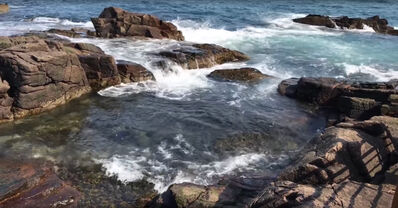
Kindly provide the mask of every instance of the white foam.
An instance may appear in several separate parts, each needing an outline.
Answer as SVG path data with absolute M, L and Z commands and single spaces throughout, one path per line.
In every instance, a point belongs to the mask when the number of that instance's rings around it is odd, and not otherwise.
M 7 36 L 25 34 L 23 33 L 38 31 L 43 31 L 55 28 L 56 29 L 69 29 L 77 27 L 88 29 L 93 29 L 94 27 L 91 21 L 83 22 L 75 22 L 65 19 L 54 18 L 48 17 L 34 17 L 36 18 L 26 20 L 18 21 L 4 21 L 0 22 L 0 30 L 2 31 L 2 35 Z
M 213 183 L 222 176 L 233 175 L 237 172 L 242 172 L 256 169 L 258 165 L 269 165 L 274 163 L 267 164 L 267 162 L 271 157 L 263 154 L 250 153 L 232 157 L 219 161 L 215 161 L 205 164 L 200 164 L 190 161 L 180 161 L 181 163 L 185 163 L 187 165 L 176 170 L 175 167 L 170 167 L 164 164 L 167 164 L 174 160 L 174 158 L 163 158 L 163 161 L 159 161 L 147 154 L 142 154 L 143 156 L 136 157 L 137 153 L 130 156 L 126 155 L 123 156 L 115 155 L 109 159 L 98 160 L 98 162 L 102 163 L 108 175 L 116 175 L 120 181 L 129 182 L 140 180 L 144 178 L 150 182 L 155 183 L 155 189 L 159 192 L 164 192 L 171 184 L 187 182 L 205 185 L 208 185 Z M 283 156 L 275 161 L 287 159 Z
M 378 81 L 388 81 L 392 79 L 397 79 L 398 77 L 398 71 L 396 71 L 392 69 L 380 69 L 376 68 L 377 66 L 357 65 L 355 65 L 344 63 L 341 65 L 343 66 L 345 70 L 347 75 L 358 73 L 368 74 L 375 77 Z

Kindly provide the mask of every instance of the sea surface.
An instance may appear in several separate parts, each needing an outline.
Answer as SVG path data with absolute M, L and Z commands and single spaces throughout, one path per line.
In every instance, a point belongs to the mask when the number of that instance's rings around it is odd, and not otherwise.
M 103 90 L 96 94 L 83 97 L 49 112 L 22 120 L 0 125 L 0 154 L 15 157 L 41 158 L 60 163 L 84 164 L 88 159 L 101 164 L 108 175 L 117 177 L 124 182 L 143 180 L 153 183 L 158 192 L 164 191 L 171 183 L 190 182 L 201 184 L 212 184 L 225 177 L 274 174 L 289 164 L 292 158 L 313 136 L 321 132 L 325 126 L 325 113 L 277 94 L 277 85 L 282 79 L 305 76 L 325 76 L 364 81 L 386 81 L 398 77 L 398 37 L 377 34 L 370 28 L 359 30 L 330 29 L 293 23 L 292 18 L 302 17 L 310 13 L 334 16 L 367 17 L 378 15 L 387 19 L 392 26 L 398 27 L 398 1 L 392 0 L 367 1 L 325 0 L 248 0 L 244 1 L 228 0 L 142 0 L 88 0 L 84 1 L 62 0 L 10 0 L 10 13 L 0 15 L 0 32 L 3 37 L 54 28 L 67 29 L 78 27 L 94 29 L 89 18 L 98 16 L 105 7 L 114 6 L 131 11 L 152 14 L 175 24 L 189 42 L 212 43 L 244 52 L 252 58 L 246 63 L 226 64 L 207 69 L 193 70 L 184 70 L 170 62 L 171 70 L 165 71 L 151 64 L 158 58 L 151 54 L 158 51 L 172 49 L 180 43 L 170 40 L 82 39 L 68 39 L 72 41 L 93 43 L 118 60 L 134 61 L 143 65 L 153 72 L 157 81 L 134 84 L 124 84 Z M 238 68 L 243 66 L 254 67 L 266 74 L 276 77 L 254 84 L 231 83 L 212 81 L 205 76 L 213 70 L 223 68 Z M 253 135 L 263 135 L 267 145 L 252 150 L 248 149 L 225 152 L 217 145 L 220 141 Z

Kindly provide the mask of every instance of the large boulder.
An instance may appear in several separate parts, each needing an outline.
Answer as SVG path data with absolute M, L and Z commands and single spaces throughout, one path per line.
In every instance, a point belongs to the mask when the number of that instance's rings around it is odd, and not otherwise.
M 154 82 L 155 78 L 154 75 L 147 69 L 143 66 L 139 64 L 131 62 L 125 61 L 118 61 L 117 66 L 119 73 L 123 83 L 138 82 L 153 80 Z
M 136 36 L 153 38 L 160 39 L 166 38 L 180 41 L 185 40 L 181 32 L 177 30 L 176 26 L 169 22 L 164 21 L 152 15 L 128 12 L 122 9 L 113 7 L 108 7 L 110 8 L 105 8 L 98 18 L 92 18 L 93 23 L 98 37 L 109 38 L 123 37 L 130 36 Z
M 208 68 L 220 64 L 231 62 L 240 62 L 249 60 L 248 56 L 238 51 L 232 50 L 213 44 L 192 44 L 194 45 L 186 44 L 182 44 L 177 48 L 172 50 L 166 51 L 162 51 L 155 55 L 170 59 L 172 61 L 178 64 L 185 69 L 193 69 Z
M 80 63 L 77 55 L 66 52 L 64 46 L 60 43 L 38 39 L 34 41 L 16 45 L 1 51 L 0 52 L 0 76 L 9 83 L 10 87 L 8 94 L 14 99 L 13 108 L 15 118 L 19 118 L 27 115 L 41 112 L 55 107 L 81 95 L 90 91 L 90 87 L 83 68 Z
M 388 26 L 388 22 L 386 19 L 382 19 L 378 16 L 375 16 L 364 19 L 360 18 L 350 18 L 346 16 L 333 18 L 333 17 L 318 15 L 314 15 L 310 14 L 305 17 L 293 19 L 294 22 L 304 24 L 319 26 L 324 26 L 330 28 L 334 28 L 339 27 L 343 29 L 364 29 L 364 25 L 372 28 L 375 32 L 385 34 L 394 35 L 398 35 L 398 30 L 395 30 L 392 26 Z
M 0 121 L 5 121 L 24 117 L 28 115 L 35 114 L 54 108 L 93 90 L 97 90 L 114 85 L 120 84 L 120 76 L 114 58 L 106 54 L 98 47 L 91 44 L 63 42 L 45 39 L 35 36 L 20 37 L 0 37 Z
M 258 70 L 254 68 L 241 68 L 239 69 L 224 69 L 216 70 L 210 73 L 208 76 L 209 77 L 216 80 L 225 81 L 231 81 L 250 82 L 259 81 L 264 79 L 266 78 L 270 78 L 271 76 L 266 75 L 262 73 Z
M 77 207 L 78 202 L 81 197 L 81 193 L 60 179 L 54 172 L 53 168 L 48 164 L 39 163 L 38 161 L 24 161 L 7 158 L 0 158 L 0 207 L 11 207 L 15 208 L 34 207 Z

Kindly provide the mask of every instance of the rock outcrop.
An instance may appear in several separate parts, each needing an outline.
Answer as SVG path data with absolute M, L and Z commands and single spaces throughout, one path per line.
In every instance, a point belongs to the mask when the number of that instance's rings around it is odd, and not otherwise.
M 131 62 L 125 61 L 118 61 L 117 66 L 119 73 L 123 83 L 138 82 L 146 81 L 151 80 L 155 81 L 155 78 L 153 74 L 147 69 L 143 66 L 139 64 Z
M 65 103 L 70 100 L 90 91 L 84 68 L 82 67 L 76 54 L 72 54 L 67 52 L 61 43 L 53 42 L 40 39 L 37 39 L 26 43 L 16 45 L 0 51 L 0 76 L 9 83 L 10 87 L 8 94 L 14 99 L 13 106 L 13 110 L 14 118 L 20 118 L 30 114 L 38 113 Z
M 324 106 L 331 106 L 336 108 L 343 114 L 352 118 L 359 119 L 367 119 L 373 116 L 382 114 L 391 116 L 398 115 L 397 107 L 398 81 L 393 79 L 389 82 L 359 83 L 351 83 L 343 80 L 339 80 L 332 78 L 305 78 L 294 78 L 282 81 L 277 90 L 283 95 L 300 100 Z
M 157 54 L 154 54 L 168 59 L 178 64 L 185 69 L 191 69 L 208 68 L 220 64 L 231 62 L 240 62 L 249 60 L 248 56 L 238 51 L 232 50 L 213 44 L 181 44 L 178 48 L 168 51 L 162 51 Z M 161 66 L 165 64 L 161 63 L 157 64 Z
M 113 38 L 131 36 L 135 36 L 162 39 L 166 38 L 180 41 L 185 40 L 181 32 L 177 30 L 176 26 L 169 22 L 164 21 L 152 15 L 135 13 L 131 13 L 119 8 L 109 7 L 110 8 L 105 8 L 98 18 L 92 18 L 92 21 L 96 30 L 97 37 L 108 38 Z
M 0 207 L 11 207 L 15 208 L 34 207 L 77 207 L 77 203 L 81 197 L 81 193 L 57 177 L 52 168 L 47 164 L 40 164 L 35 161 L 18 161 L 8 158 L 0 158 Z
M 350 18 L 346 16 L 340 17 L 333 17 L 318 15 L 309 15 L 302 18 L 293 19 L 294 22 L 304 24 L 319 26 L 324 26 L 330 28 L 334 28 L 338 27 L 344 29 L 364 29 L 364 25 L 372 28 L 377 33 L 393 35 L 398 35 L 398 30 L 395 30 L 392 26 L 388 26 L 388 22 L 386 19 L 382 19 L 378 16 L 375 16 L 364 19 L 360 18 Z
M 8 4 L 0 4 L 0 14 L 9 12 L 9 8 Z
M 35 36 L 22 36 L 20 37 L 0 37 L 0 121 L 6 121 L 24 117 L 28 115 L 36 114 L 66 103 L 73 99 L 90 92 L 93 90 L 98 90 L 121 83 L 121 79 L 127 82 L 135 82 L 154 78 L 145 68 L 132 64 L 120 65 L 121 73 L 119 74 L 118 67 L 113 57 L 106 54 L 98 47 L 91 44 L 81 43 L 74 43 L 45 39 Z
M 345 181 L 339 184 L 330 184 L 322 186 L 299 184 L 288 181 L 278 181 L 273 183 L 251 204 L 250 208 L 280 208 L 285 207 L 294 208 L 308 208 L 306 207 L 320 208 L 327 207 L 334 208 L 353 207 L 351 208 L 379 207 L 390 208 L 394 190 L 392 185 L 380 186 L 372 184 L 355 182 L 356 181 Z
M 224 69 L 216 70 L 210 73 L 208 76 L 209 77 L 216 80 L 225 81 L 232 81 L 249 82 L 253 82 L 262 80 L 266 78 L 270 78 L 271 76 L 266 75 L 262 73 L 258 70 L 254 68 L 241 68 L 239 69 Z

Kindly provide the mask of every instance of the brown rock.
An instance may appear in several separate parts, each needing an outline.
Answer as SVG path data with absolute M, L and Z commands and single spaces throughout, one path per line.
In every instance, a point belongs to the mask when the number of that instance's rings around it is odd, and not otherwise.
M 85 73 L 76 55 L 65 52 L 62 44 L 50 41 L 40 40 L 42 39 L 31 38 L 29 42 L 12 46 L 4 50 L 0 51 L 0 76 L 8 82 L 10 86 L 9 94 L 14 100 L 13 107 L 14 117 L 19 118 L 27 115 L 41 112 L 55 107 L 81 95 L 90 91 Z M 15 40 L 9 40 L 13 44 L 19 43 L 20 37 Z M 26 41 L 24 38 L 22 43 Z
M 375 16 L 364 19 L 360 18 L 350 18 L 346 16 L 334 18 L 328 16 L 314 15 L 309 15 L 302 18 L 293 19 L 293 21 L 298 23 L 312 25 L 320 26 L 324 26 L 329 28 L 333 28 L 337 27 L 351 29 L 363 29 L 365 24 L 370 27 L 377 33 L 393 35 L 398 35 L 398 30 L 395 30 L 392 26 L 388 26 L 388 22 L 386 19 L 382 19 L 381 20 L 379 16 Z
M 325 207 L 336 208 L 350 207 L 354 208 L 375 207 L 379 207 L 390 208 L 393 197 L 393 186 L 379 186 L 371 184 L 349 181 L 345 181 L 339 184 L 334 184 L 321 186 L 317 186 L 297 184 L 289 181 L 277 181 L 264 190 L 264 192 L 248 207 L 255 208 L 264 208 L 301 207 L 312 207 L 321 208 Z
M 208 68 L 216 65 L 225 63 L 230 62 L 238 62 L 245 61 L 249 60 L 249 57 L 242 53 L 238 51 L 228 49 L 217 45 L 211 44 L 196 44 L 192 45 L 182 45 L 178 48 L 171 51 L 164 51 L 157 54 L 158 55 L 167 58 L 180 65 L 186 69 L 191 69 Z
M 249 82 L 258 81 L 266 78 L 270 78 L 271 76 L 266 75 L 262 73 L 258 70 L 253 68 L 242 68 L 238 69 L 224 69 L 216 70 L 212 72 L 207 76 L 209 77 L 217 80 L 226 81 L 236 81 Z
M 4 120 L 4 121 L 13 119 L 13 115 L 11 110 L 12 106 L 13 100 L 8 94 L 8 89 L 9 91 L 10 87 L 7 81 L 3 80 L 2 79 L 0 75 L 0 122 Z
M 151 72 L 141 65 L 136 63 L 124 61 L 120 61 L 117 65 L 118 71 L 120 75 L 122 83 L 126 83 L 135 82 L 140 82 L 150 80 L 155 80 L 154 76 Z
M 315 155 L 300 157 L 299 162 L 291 168 L 283 172 L 280 177 L 281 180 L 287 180 L 298 183 L 305 184 L 315 184 L 338 183 L 346 179 L 361 181 L 369 181 L 376 176 L 376 174 L 382 170 L 384 163 L 389 160 L 389 153 L 384 140 L 377 136 L 370 135 L 359 129 L 343 128 L 330 127 L 326 129 L 324 134 L 312 141 L 304 152 L 316 151 Z
M 40 164 L 35 161 L 17 161 L 7 158 L 0 158 L 0 207 L 12 207 L 16 208 L 33 207 L 76 207 L 81 195 L 77 190 L 68 185 L 57 177 L 50 166 L 45 164 Z
M 152 15 L 135 13 L 128 12 L 119 8 L 109 7 L 110 8 L 105 8 L 98 18 L 92 18 L 93 23 L 98 37 L 109 38 L 121 37 L 130 36 L 136 36 L 153 38 L 160 39 L 166 38 L 181 41 L 185 39 L 182 34 L 172 23 L 163 21 L 156 17 Z
M 294 22 L 304 24 L 319 26 L 324 26 L 330 28 L 335 28 L 336 26 L 332 19 L 328 16 L 314 15 L 311 14 L 303 18 L 301 18 L 293 19 Z
M 95 90 L 99 90 L 107 87 L 120 84 L 121 80 L 119 74 L 115 61 L 113 57 L 108 55 L 95 54 L 93 55 L 87 55 L 79 56 L 79 61 L 80 59 L 81 64 L 85 71 L 89 82 L 91 87 Z

